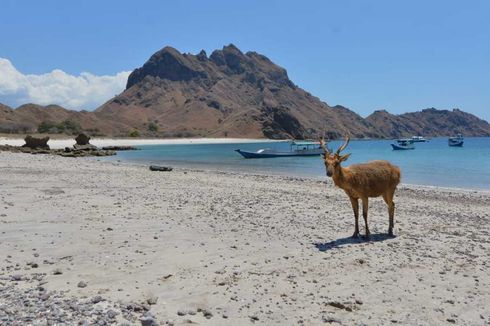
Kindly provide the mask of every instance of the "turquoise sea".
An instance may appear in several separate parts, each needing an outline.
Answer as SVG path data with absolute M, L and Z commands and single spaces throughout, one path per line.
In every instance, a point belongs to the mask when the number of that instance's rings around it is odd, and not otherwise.
M 465 138 L 464 147 L 460 148 L 447 146 L 447 138 L 435 138 L 426 143 L 416 143 L 416 149 L 407 151 L 393 151 L 390 146 L 391 140 L 367 140 L 351 141 L 344 153 L 353 153 L 345 165 L 377 159 L 385 159 L 399 166 L 402 171 L 402 183 L 475 189 L 490 189 L 490 138 Z M 137 146 L 142 150 L 136 151 L 123 151 L 111 159 L 136 163 L 168 165 L 192 168 L 237 171 L 265 174 L 326 178 L 324 166 L 320 157 L 294 157 L 259 159 L 243 159 L 234 149 L 254 150 L 262 148 L 288 149 L 288 143 L 268 142 L 259 143 L 220 144 L 156 145 Z M 329 142 L 329 147 L 334 149 L 338 148 L 340 141 Z

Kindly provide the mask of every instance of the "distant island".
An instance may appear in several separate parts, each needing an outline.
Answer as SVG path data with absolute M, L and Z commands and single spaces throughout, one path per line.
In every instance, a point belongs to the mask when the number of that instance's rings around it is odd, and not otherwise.
M 84 131 L 94 136 L 131 137 L 225 137 L 244 138 L 299 139 L 314 138 L 323 133 L 330 138 L 339 138 L 346 134 L 356 138 L 389 138 L 422 135 L 430 137 L 452 135 L 460 132 L 466 136 L 490 136 L 490 123 L 458 109 L 448 110 L 438 110 L 434 108 L 394 116 L 385 110 L 376 111 L 365 119 L 342 105 L 330 106 L 293 83 L 289 78 L 286 71 L 263 55 L 253 52 L 242 53 L 238 48 L 231 44 L 208 55 L 203 51 L 196 55 L 182 53 L 171 47 L 166 47 L 152 55 L 144 65 L 130 73 L 125 90 L 92 112 L 69 110 L 56 105 L 43 106 L 34 104 L 26 104 L 14 109 L 0 103 L 0 133 L 16 134 L 37 133 L 49 133 L 74 134 Z

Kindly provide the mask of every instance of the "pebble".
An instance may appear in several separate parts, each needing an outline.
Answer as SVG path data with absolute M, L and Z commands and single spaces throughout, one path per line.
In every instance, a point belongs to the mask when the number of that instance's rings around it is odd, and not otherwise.
M 150 305 L 155 305 L 158 301 L 158 297 L 156 296 L 151 296 L 147 299 L 147 303 Z
M 22 275 L 18 274 L 15 274 L 11 276 L 11 279 L 15 281 L 21 281 L 22 279 Z
M 83 288 L 87 287 L 87 283 L 83 281 L 80 281 L 77 285 L 78 288 Z

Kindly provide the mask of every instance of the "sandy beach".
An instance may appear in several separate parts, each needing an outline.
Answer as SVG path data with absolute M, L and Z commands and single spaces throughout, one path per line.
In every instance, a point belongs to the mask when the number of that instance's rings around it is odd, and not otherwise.
M 150 172 L 147 167 L 113 162 L 0 152 L 0 324 L 74 324 L 78 322 L 90 324 L 167 325 L 197 324 L 206 325 L 317 325 L 322 324 L 345 325 L 490 325 L 490 228 L 490 192 L 409 186 L 401 185 L 396 195 L 395 238 L 387 238 L 388 219 L 386 206 L 380 198 L 370 201 L 371 241 L 350 238 L 354 228 L 353 213 L 347 196 L 326 178 L 322 180 L 178 169 L 171 172 Z
M 151 145 L 164 145 L 171 144 L 175 145 L 188 144 L 213 144 L 234 143 L 267 142 L 273 142 L 276 140 L 264 139 L 229 138 L 157 138 L 152 139 L 146 138 L 91 138 L 90 143 L 98 147 L 113 146 L 128 146 Z M 72 138 L 55 138 L 49 140 L 48 145 L 53 149 L 61 149 L 67 147 L 71 147 L 76 143 L 74 135 Z M 22 146 L 25 142 L 24 140 L 25 136 L 11 137 L 3 136 L 5 137 L 0 137 L 0 145 Z M 36 135 L 36 137 L 43 137 L 43 135 Z M 281 142 L 285 140 L 277 140 Z

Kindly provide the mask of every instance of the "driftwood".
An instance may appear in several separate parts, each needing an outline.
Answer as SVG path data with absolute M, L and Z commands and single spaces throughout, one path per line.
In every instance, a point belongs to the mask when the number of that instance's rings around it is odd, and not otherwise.
M 152 171 L 162 171 L 166 172 L 174 170 L 173 169 L 172 167 L 160 166 L 152 165 L 148 168 Z
M 106 146 L 101 148 L 104 150 L 122 151 L 133 150 L 138 150 L 138 148 L 131 146 Z

